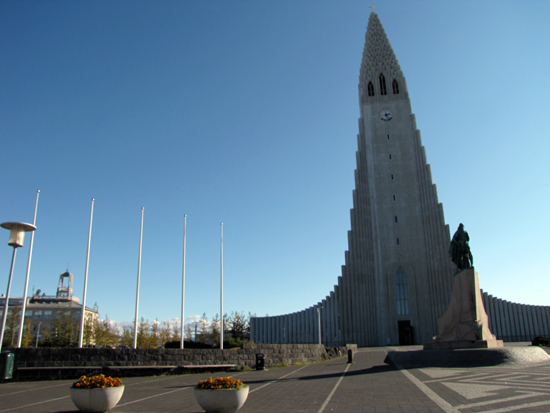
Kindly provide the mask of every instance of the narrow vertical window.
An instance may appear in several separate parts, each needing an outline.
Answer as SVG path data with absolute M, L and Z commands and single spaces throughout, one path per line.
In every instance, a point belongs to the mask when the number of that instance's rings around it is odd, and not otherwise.
M 372 82 L 369 81 L 367 89 L 368 89 L 368 94 L 369 98 L 370 96 L 374 96 L 374 87 L 372 83 Z
M 389 155 L 389 159 L 391 160 L 392 159 L 392 155 L 390 153 Z
M 394 79 L 392 83 L 393 94 L 399 94 L 399 88 L 398 83 L 396 79 Z
M 387 134 L 387 139 L 390 140 L 390 134 Z
M 393 195 L 393 201 L 396 201 L 396 197 L 397 196 Z
M 385 78 L 383 74 L 382 73 L 379 75 L 380 89 L 380 94 L 383 95 L 387 95 Z
M 397 245 L 400 245 L 400 241 L 398 237 L 397 239 L 396 242 L 397 240 Z
M 397 270 L 395 274 L 396 297 L 397 305 L 397 315 L 408 315 L 409 313 L 408 293 L 407 280 L 407 276 L 403 268 L 400 266 Z
M 391 180 L 394 180 L 394 176 L 395 175 L 391 174 Z
M 395 223 L 398 223 L 398 218 L 399 217 L 395 216 Z

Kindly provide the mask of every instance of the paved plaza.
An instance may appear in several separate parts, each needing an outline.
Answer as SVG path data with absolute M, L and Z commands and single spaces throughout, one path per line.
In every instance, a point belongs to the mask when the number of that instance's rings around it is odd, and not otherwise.
M 237 377 L 250 386 L 250 393 L 247 401 L 239 412 L 300 412 L 323 413 L 358 412 L 492 412 L 550 412 L 550 363 L 522 366 L 514 365 L 477 368 L 434 368 L 402 369 L 383 363 L 388 350 L 405 350 L 405 348 L 361 348 L 354 356 L 354 363 L 347 365 L 347 356 L 326 362 L 256 371 L 214 374 L 213 376 L 230 375 Z M 197 381 L 211 374 L 194 375 L 124 378 L 125 390 L 123 397 L 112 412 L 202 412 L 193 395 L 193 388 Z M 68 389 L 73 381 L 11 382 L 0 384 L 0 412 L 62 412 L 67 413 L 76 411 L 70 399 Z M 409 347 L 415 350 L 421 347 Z

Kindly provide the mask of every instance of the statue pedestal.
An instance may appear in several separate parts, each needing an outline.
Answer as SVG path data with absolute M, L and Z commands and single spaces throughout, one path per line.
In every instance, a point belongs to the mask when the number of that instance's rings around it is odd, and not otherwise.
M 439 334 L 435 337 L 433 342 L 424 345 L 424 349 L 452 349 L 485 348 L 503 347 L 503 341 L 497 339 L 490 331 L 488 325 L 488 317 L 485 311 L 480 291 L 478 275 L 474 268 L 463 270 L 454 277 L 451 301 L 446 311 L 438 320 Z

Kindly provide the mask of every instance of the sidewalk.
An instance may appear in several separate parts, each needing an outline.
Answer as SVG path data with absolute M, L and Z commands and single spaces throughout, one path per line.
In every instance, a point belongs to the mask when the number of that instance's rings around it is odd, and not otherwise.
M 239 413 L 275 412 L 339 413 L 344 412 L 492 412 L 550 412 L 550 364 L 515 367 L 493 367 L 462 369 L 431 368 L 400 370 L 383 362 L 389 348 L 360 349 L 355 355 L 353 364 L 347 364 L 347 357 L 321 363 L 231 374 L 250 386 L 250 393 L 247 401 Z M 125 393 L 113 412 L 202 412 L 193 395 L 193 388 L 197 381 L 210 376 L 203 374 L 194 375 L 124 378 Z M 0 385 L 0 412 L 62 412 L 67 413 L 76 411 L 67 393 L 72 381 L 4 383 Z

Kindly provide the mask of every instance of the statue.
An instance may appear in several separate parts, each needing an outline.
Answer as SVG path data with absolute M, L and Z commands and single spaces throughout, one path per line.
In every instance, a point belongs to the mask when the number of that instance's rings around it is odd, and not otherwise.
M 469 237 L 468 233 L 464 230 L 464 226 L 461 222 L 457 230 L 453 236 L 450 246 L 449 252 L 451 259 L 457 266 L 457 272 L 464 269 L 473 268 L 473 257 L 470 250 L 469 243 Z

